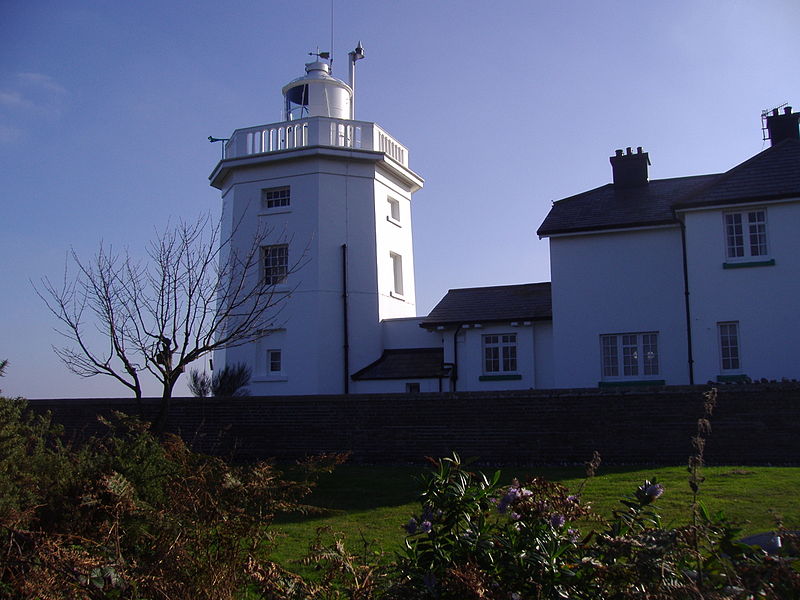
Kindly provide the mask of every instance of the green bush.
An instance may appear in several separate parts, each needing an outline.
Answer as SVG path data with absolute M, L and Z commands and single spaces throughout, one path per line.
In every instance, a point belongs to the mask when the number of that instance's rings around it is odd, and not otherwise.
M 300 501 L 310 490 L 316 474 L 343 460 L 341 456 L 321 457 L 298 465 L 296 482 L 288 480 L 268 462 L 233 467 L 223 460 L 194 453 L 177 437 L 153 438 L 146 424 L 120 414 L 106 421 L 109 433 L 77 447 L 66 447 L 59 440 L 59 430 L 46 418 L 28 411 L 23 400 L 0 399 L 0 526 L 5 548 L 0 567 L 0 591 L 12 598 L 117 598 L 222 599 L 239 597 L 245 589 L 266 591 L 282 579 L 281 571 L 266 559 L 273 542 L 269 526 L 275 514 L 308 510 Z
M 654 505 L 665 489 L 655 480 L 644 482 L 604 521 L 562 486 L 538 478 L 500 488 L 497 473 L 491 478 L 469 472 L 455 455 L 439 461 L 420 498 L 422 511 L 408 522 L 406 550 L 399 558 L 386 596 L 391 598 L 488 599 L 550 599 L 645 598 L 649 599 L 754 598 L 784 599 L 800 597 L 800 582 L 796 545 L 781 556 L 769 556 L 762 549 L 735 542 L 739 530 L 720 514 L 711 516 L 700 507 L 700 517 L 694 525 L 665 529 Z M 793 537 L 784 532 L 787 543 Z

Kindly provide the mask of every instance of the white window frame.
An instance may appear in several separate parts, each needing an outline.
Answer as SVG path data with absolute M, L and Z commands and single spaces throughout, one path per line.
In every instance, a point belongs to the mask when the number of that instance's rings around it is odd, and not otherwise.
M 262 281 L 267 285 L 280 285 L 286 283 L 289 267 L 289 251 L 288 244 L 275 244 L 277 245 L 261 246 L 261 259 Z
M 390 252 L 390 257 L 392 262 L 393 286 L 390 295 L 403 299 L 404 295 L 404 289 L 403 266 L 402 256 L 394 252 Z
M 767 219 L 767 209 L 763 207 L 753 207 L 748 209 L 733 211 L 724 211 L 723 216 L 723 231 L 725 246 L 725 257 L 727 262 L 743 262 L 770 259 Z
M 282 349 L 278 348 L 272 348 L 266 350 L 266 373 L 267 377 L 275 377 L 284 375 L 284 359 Z M 274 369 L 275 362 L 277 362 L 278 370 Z
M 484 375 L 498 375 L 515 374 L 519 373 L 518 346 L 517 333 L 497 333 L 495 334 L 486 334 L 482 336 L 482 367 Z
M 291 193 L 290 186 L 279 186 L 281 187 L 265 188 L 261 190 L 261 202 L 262 210 L 266 212 L 285 212 L 291 208 Z
M 618 381 L 660 379 L 660 365 L 658 343 L 658 332 L 650 331 L 648 332 L 631 332 L 607 334 L 600 334 L 601 377 L 602 381 Z
M 402 227 L 401 216 L 400 201 L 392 197 L 388 197 L 387 202 L 389 209 L 389 213 L 386 218 L 391 223 L 399 227 Z
M 740 373 L 742 369 L 741 364 L 741 342 L 740 330 L 738 321 L 723 321 L 717 323 L 717 334 L 721 372 L 725 374 L 733 374 Z

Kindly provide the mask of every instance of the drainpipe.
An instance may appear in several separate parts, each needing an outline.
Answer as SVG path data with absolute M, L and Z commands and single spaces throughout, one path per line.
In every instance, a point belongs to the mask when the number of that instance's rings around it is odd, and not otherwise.
M 678 221 L 680 225 L 682 248 L 682 255 L 684 287 L 685 308 L 686 322 L 687 348 L 687 352 L 689 375 L 689 384 L 694 386 L 694 366 L 692 336 L 690 300 L 688 269 L 688 263 L 686 243 L 686 238 L 685 223 L 675 215 L 675 217 Z
M 457 336 L 463 324 L 459 323 L 456 327 L 454 334 L 453 339 L 454 348 L 451 378 L 451 382 L 452 392 L 456 391 L 458 375 L 458 361 L 457 340 Z
M 343 290 L 342 297 L 343 323 L 343 337 L 344 341 L 343 348 L 343 387 L 345 395 L 349 394 L 349 341 L 348 318 L 348 298 L 347 275 L 347 244 L 342 244 L 342 286 Z
M 440 375 L 438 379 L 439 385 L 439 393 L 442 393 L 442 380 L 445 370 L 449 367 L 451 375 L 455 367 L 454 363 L 450 363 L 444 362 L 446 363 L 442 363 L 442 367 L 443 371 Z M 452 379 L 452 374 L 451 377 Z

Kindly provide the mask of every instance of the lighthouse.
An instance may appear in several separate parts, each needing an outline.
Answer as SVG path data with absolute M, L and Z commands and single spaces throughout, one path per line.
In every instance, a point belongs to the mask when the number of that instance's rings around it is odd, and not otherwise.
M 354 88 L 356 60 L 365 57 L 361 44 L 349 54 L 350 74 L 348 84 L 334 77 L 322 53 L 305 66 L 305 74 L 282 87 L 284 121 L 235 130 L 225 144 L 223 157 L 210 175 L 211 185 L 221 191 L 223 239 L 230 235 L 232 252 L 249 248 L 260 231 L 270 231 L 260 250 L 261 276 L 277 293 L 289 296 L 267 332 L 253 342 L 214 353 L 215 369 L 243 362 L 252 369 L 250 392 L 254 395 L 338 394 L 350 392 L 350 375 L 379 358 L 383 350 L 381 320 L 416 316 L 411 213 L 412 195 L 424 185 L 421 177 L 409 168 L 409 150 L 374 122 L 355 120 Z

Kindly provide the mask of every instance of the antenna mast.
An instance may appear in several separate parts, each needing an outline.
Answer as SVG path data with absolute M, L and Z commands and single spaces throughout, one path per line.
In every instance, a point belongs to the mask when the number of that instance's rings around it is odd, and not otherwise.
M 331 23 L 330 28 L 331 32 L 330 51 L 330 57 L 329 64 L 331 76 L 333 73 L 333 64 L 335 55 L 334 52 L 334 0 L 331 0 Z

